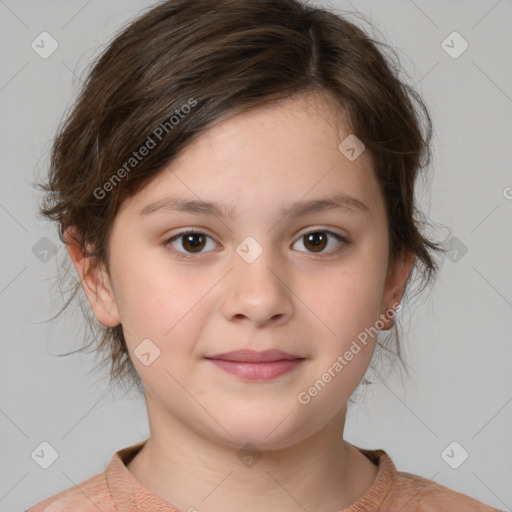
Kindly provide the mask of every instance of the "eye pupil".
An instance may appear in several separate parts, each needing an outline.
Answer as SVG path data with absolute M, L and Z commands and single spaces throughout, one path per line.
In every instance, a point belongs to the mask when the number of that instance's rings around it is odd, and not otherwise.
M 200 234 L 198 233 L 189 233 L 183 237 L 183 242 L 182 244 L 184 249 L 189 250 L 191 246 L 193 250 L 198 248 L 201 249 L 204 247 L 205 238 Z M 198 242 L 197 239 L 194 241 L 195 237 L 199 238 L 203 239 L 202 240 Z M 191 245 L 188 248 L 187 245 Z
M 324 233 L 320 232 L 314 232 L 316 233 L 311 233 L 307 235 L 306 234 L 307 243 L 313 242 L 313 252 L 318 252 L 322 251 L 325 247 L 327 242 L 327 238 Z

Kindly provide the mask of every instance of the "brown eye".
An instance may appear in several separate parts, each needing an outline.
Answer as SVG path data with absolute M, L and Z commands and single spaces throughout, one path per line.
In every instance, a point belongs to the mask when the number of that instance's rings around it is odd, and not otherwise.
M 205 245 L 205 238 L 202 234 L 196 233 L 191 233 L 183 235 L 182 246 L 186 251 L 195 252 L 200 252 Z
M 205 234 L 200 232 L 190 231 L 186 231 L 177 234 L 165 242 L 173 247 L 173 251 L 177 253 L 181 257 L 185 257 L 192 256 L 196 254 L 200 254 L 208 251 L 203 251 L 203 250 L 207 244 L 208 240 L 210 240 L 213 248 L 217 245 L 212 238 Z M 181 243 L 178 241 L 181 237 Z
M 324 232 L 316 232 L 314 233 L 310 233 L 304 236 L 305 241 L 305 246 L 313 252 L 320 252 L 324 249 L 327 244 L 327 238 Z
M 320 253 L 325 254 L 334 253 L 349 245 L 349 241 L 337 233 L 326 230 L 321 230 L 317 231 L 314 231 L 307 233 L 298 239 L 297 243 L 303 240 L 303 244 L 308 252 L 313 253 Z M 338 241 L 338 246 L 326 251 L 324 250 L 329 244 L 329 238 L 333 238 Z

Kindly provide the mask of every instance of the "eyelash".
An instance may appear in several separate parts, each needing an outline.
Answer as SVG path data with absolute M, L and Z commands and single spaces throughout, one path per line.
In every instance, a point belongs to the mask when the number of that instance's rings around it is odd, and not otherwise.
M 326 233 L 332 236 L 343 244 L 337 249 L 326 252 L 320 252 L 318 253 L 306 251 L 312 254 L 331 255 L 336 254 L 351 244 L 345 237 L 344 237 L 330 230 L 314 230 L 303 234 L 297 241 L 311 234 L 322 233 Z M 200 231 L 188 230 L 177 233 L 163 243 L 168 246 L 174 241 L 188 234 L 195 234 L 202 235 L 212 240 L 214 239 L 207 234 Z M 195 257 L 204 253 L 185 253 L 173 248 L 171 249 L 179 258 L 186 259 L 195 259 Z

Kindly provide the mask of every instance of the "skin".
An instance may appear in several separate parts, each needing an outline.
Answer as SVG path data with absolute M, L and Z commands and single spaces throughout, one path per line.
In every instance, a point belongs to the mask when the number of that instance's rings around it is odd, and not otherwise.
M 249 113 L 225 119 L 200 137 L 137 194 L 124 202 L 115 219 L 109 241 L 109 268 L 91 265 L 78 246 L 67 246 L 97 319 L 107 327 L 122 323 L 131 358 L 144 384 L 151 434 L 147 444 L 127 466 L 137 479 L 158 495 L 184 512 L 192 506 L 203 512 L 272 510 L 332 512 L 350 506 L 369 489 L 379 468 L 343 438 L 348 399 L 366 373 L 377 339 L 369 337 L 366 346 L 307 404 L 299 403 L 297 394 L 310 388 L 360 334 L 401 299 L 414 257 L 406 252 L 393 268 L 388 259 L 388 228 L 384 203 L 368 150 L 351 162 L 337 148 L 349 134 L 326 96 L 310 93 L 259 108 Z M 260 350 L 275 348 L 306 358 L 295 370 L 269 381 L 249 381 L 221 370 L 204 356 L 245 348 Z M 238 210 L 236 220 L 181 212 L 139 215 L 140 208 L 171 193 L 193 200 L 216 201 Z M 364 202 L 370 210 L 365 215 L 336 211 L 316 212 L 303 217 L 281 216 L 280 209 L 296 201 L 323 197 L 341 191 Z M 316 253 L 304 234 L 328 230 L 346 237 L 351 243 L 345 247 L 331 235 L 324 249 Z M 235 250 L 247 236 L 252 236 L 264 251 L 254 262 L 248 264 Z M 148 367 L 134 356 L 134 350 L 148 337 L 161 353 Z M 181 237 L 168 244 L 168 239 L 192 227 L 210 237 L 195 239 L 204 244 L 197 254 Z M 248 442 L 256 446 L 257 463 L 248 468 L 236 455 Z M 191 256 L 187 261 L 176 256 L 187 251 Z M 385 320 L 384 330 L 391 327 L 392 321 Z

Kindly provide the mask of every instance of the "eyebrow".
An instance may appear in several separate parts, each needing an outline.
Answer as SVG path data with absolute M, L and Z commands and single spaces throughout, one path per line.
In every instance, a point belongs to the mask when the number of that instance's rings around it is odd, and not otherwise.
M 232 206 L 230 207 L 214 202 L 210 202 L 198 200 L 189 200 L 179 197 L 167 197 L 151 202 L 139 210 L 139 215 L 143 216 L 158 212 L 166 212 L 170 213 L 177 212 L 189 213 L 199 215 L 213 215 L 224 219 L 227 218 L 233 220 L 237 218 L 238 214 L 236 208 Z M 358 199 L 347 195 L 343 193 L 339 193 L 327 197 L 310 200 L 301 200 L 293 204 L 283 207 L 280 213 L 281 216 L 289 215 L 293 217 L 298 217 L 322 211 L 337 210 L 343 211 L 347 213 L 357 213 L 362 214 L 369 213 L 369 207 L 364 203 Z

